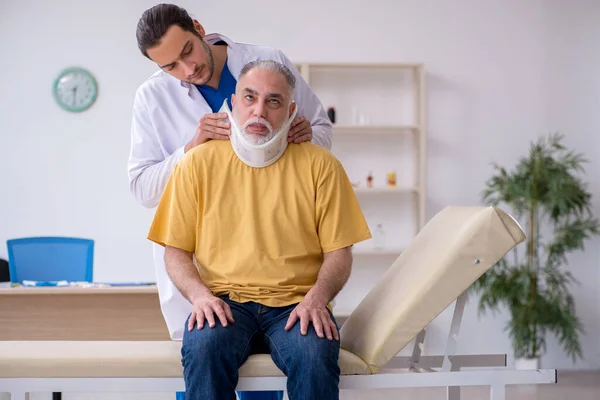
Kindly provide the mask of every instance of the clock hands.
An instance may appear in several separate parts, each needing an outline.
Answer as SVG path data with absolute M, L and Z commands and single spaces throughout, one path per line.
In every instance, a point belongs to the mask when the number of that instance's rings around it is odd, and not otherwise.
M 72 105 L 75 106 L 76 100 L 77 85 L 76 87 L 75 85 L 72 89 L 73 93 L 73 101 Z

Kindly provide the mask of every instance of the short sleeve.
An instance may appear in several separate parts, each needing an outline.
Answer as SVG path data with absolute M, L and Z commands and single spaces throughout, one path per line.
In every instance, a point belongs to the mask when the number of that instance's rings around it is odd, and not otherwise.
M 338 161 L 332 170 L 317 187 L 316 204 L 316 215 L 319 238 L 323 252 L 331 252 L 371 238 L 371 234 L 355 193 L 344 169 Z
M 169 179 L 159 203 L 148 235 L 148 239 L 160 245 L 174 247 L 191 252 L 195 252 L 196 242 L 196 232 L 198 224 L 199 206 L 198 184 L 194 168 L 189 158 L 185 158 L 176 165 Z

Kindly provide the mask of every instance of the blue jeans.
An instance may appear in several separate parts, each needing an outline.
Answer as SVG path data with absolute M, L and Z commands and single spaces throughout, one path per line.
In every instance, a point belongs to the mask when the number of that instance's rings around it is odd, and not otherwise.
M 252 391 L 250 392 L 238 392 L 238 396 L 240 400 L 283 400 L 283 391 Z M 176 392 L 176 400 L 185 400 L 185 392 Z
M 268 307 L 253 302 L 245 303 L 237 303 L 224 296 L 220 298 L 228 303 L 231 309 L 235 322 L 224 328 L 215 317 L 215 327 L 211 328 L 205 322 L 204 329 L 198 330 L 196 325 L 192 331 L 185 329 L 181 351 L 187 400 L 234 400 L 239 376 L 238 370 L 251 354 L 262 353 L 270 353 L 275 364 L 287 377 L 287 389 L 290 400 L 318 399 L 325 400 L 338 400 L 340 370 L 338 364 L 340 345 L 339 341 L 319 338 L 311 323 L 306 337 L 301 334 L 299 320 L 289 332 L 284 329 L 290 314 L 296 305 L 281 307 Z M 242 399 L 254 398 L 257 393 L 244 392 Z M 334 316 L 330 313 L 331 318 L 335 322 Z

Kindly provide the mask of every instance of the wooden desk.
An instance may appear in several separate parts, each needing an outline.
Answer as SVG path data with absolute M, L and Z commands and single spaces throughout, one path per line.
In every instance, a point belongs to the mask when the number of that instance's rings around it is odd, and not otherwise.
M 153 286 L 134 287 L 83 288 L 73 287 L 34 287 L 0 288 L 0 341 L 15 340 L 150 340 L 171 340 L 161 312 L 157 288 Z
M 119 340 L 124 341 L 133 340 L 140 341 L 171 340 L 160 307 L 157 286 L 137 286 L 132 287 L 81 288 L 77 287 L 34 287 L 0 288 L 0 341 L 19 340 L 86 340 L 90 341 Z M 347 318 L 350 312 L 335 309 L 334 313 L 340 327 Z

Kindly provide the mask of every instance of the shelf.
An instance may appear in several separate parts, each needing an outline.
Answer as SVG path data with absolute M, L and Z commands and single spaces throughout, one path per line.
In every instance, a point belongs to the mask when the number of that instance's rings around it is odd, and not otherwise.
M 414 125 L 344 125 L 333 124 L 332 126 L 334 134 L 362 134 L 366 135 L 381 134 L 399 134 L 406 131 L 410 131 L 418 134 L 420 130 L 418 126 Z
M 366 187 L 360 187 L 358 188 L 354 188 L 355 193 L 360 194 L 412 194 L 410 193 L 416 194 L 420 193 L 418 188 L 399 188 L 377 187 L 370 188 Z
M 349 167 L 354 158 L 368 157 L 375 159 L 366 165 L 353 165 L 352 174 L 373 169 L 384 179 L 375 181 L 382 187 L 368 188 L 362 178 L 355 180 L 361 184 L 353 189 L 362 202 L 379 201 L 387 206 L 398 201 L 402 207 L 410 206 L 414 215 L 414 233 L 416 234 L 424 227 L 426 219 L 427 181 L 427 163 L 426 72 L 424 64 L 419 62 L 339 62 L 325 60 L 317 62 L 301 61 L 294 62 L 297 71 L 322 101 L 323 106 L 336 105 L 336 123 L 332 124 L 334 143 L 340 142 L 332 151 Z M 407 170 L 412 160 L 412 177 L 403 173 L 397 183 L 403 186 L 414 185 L 415 187 L 387 188 L 386 171 L 399 170 L 398 166 L 386 166 L 387 160 L 400 161 L 402 171 Z M 359 251 L 358 254 L 371 255 L 392 255 L 390 252 Z M 411 160 L 403 157 L 405 152 L 412 152 Z M 385 219 L 385 210 L 375 209 L 376 213 L 382 213 Z M 378 205 L 365 204 L 366 209 Z
M 376 68 L 387 69 L 417 69 L 423 67 L 423 63 L 353 63 L 304 63 L 300 62 L 295 64 L 300 67 L 305 67 L 319 69 L 372 69 Z

